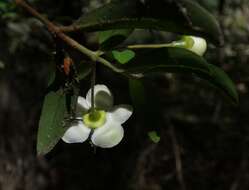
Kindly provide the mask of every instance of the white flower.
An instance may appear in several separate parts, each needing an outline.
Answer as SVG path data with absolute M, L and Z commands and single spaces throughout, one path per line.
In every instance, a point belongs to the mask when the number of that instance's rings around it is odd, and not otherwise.
M 201 56 L 206 52 L 207 48 L 207 43 L 205 39 L 199 37 L 191 36 L 184 36 L 183 39 L 185 42 L 186 43 L 185 48 L 186 48 L 191 51 Z
M 87 92 L 86 99 L 82 97 L 78 97 L 76 113 L 77 121 L 73 123 L 65 133 L 61 140 L 67 143 L 81 143 L 85 141 L 90 137 L 92 143 L 97 146 L 104 148 L 110 148 L 118 144 L 122 139 L 124 135 L 124 131 L 121 125 L 122 124 L 129 119 L 132 114 L 132 107 L 128 105 L 123 105 L 113 106 L 113 97 L 109 89 L 104 85 L 94 85 L 94 98 L 95 106 L 96 110 L 92 116 L 89 112 L 91 105 L 91 89 Z

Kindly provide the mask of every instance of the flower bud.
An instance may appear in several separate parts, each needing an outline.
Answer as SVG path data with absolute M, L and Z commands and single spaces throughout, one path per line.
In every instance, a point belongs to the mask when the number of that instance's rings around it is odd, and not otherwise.
M 185 48 L 199 55 L 200 56 L 201 56 L 206 52 L 207 48 L 207 44 L 205 39 L 199 37 L 191 36 L 184 36 L 182 40 L 185 42 Z

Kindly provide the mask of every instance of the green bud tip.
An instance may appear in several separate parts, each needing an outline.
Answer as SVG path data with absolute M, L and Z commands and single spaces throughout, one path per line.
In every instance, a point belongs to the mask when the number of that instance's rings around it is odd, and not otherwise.
M 92 112 L 88 113 L 84 115 L 83 116 L 83 123 L 88 127 L 94 129 L 98 128 L 102 126 L 103 126 L 106 121 L 106 112 L 102 110 L 95 110 Z

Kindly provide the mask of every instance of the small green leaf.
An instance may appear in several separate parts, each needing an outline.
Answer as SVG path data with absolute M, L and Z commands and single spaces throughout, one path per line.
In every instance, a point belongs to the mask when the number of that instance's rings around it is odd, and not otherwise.
M 126 40 L 128 37 L 133 31 L 133 29 L 122 29 L 118 30 L 111 30 L 103 31 L 99 32 L 99 38 L 100 50 L 110 50 L 114 48 Z
M 149 134 L 148 135 L 151 141 L 155 143 L 158 143 L 160 140 L 160 135 L 159 137 L 156 131 L 151 131 L 147 133 Z
M 121 51 L 117 51 L 116 50 L 112 51 L 113 56 L 119 63 L 124 64 L 128 62 L 134 58 L 135 57 L 135 53 L 131 50 L 126 50 L 119 52 Z
M 39 124 L 38 134 L 37 141 L 37 154 L 42 155 L 46 154 L 53 149 L 67 129 L 64 125 L 63 122 L 64 122 L 64 118 L 67 112 L 66 103 L 66 99 L 65 95 L 62 90 L 60 90 L 56 92 L 51 92 L 46 95 L 44 102 L 40 119 Z

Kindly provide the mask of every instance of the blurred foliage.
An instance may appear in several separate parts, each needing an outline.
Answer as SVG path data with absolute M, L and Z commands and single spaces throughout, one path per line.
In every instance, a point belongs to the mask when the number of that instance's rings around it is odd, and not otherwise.
M 6 20 L 15 19 L 17 16 L 15 9 L 16 8 L 15 4 L 12 1 L 8 0 L 4 0 L 6 1 L 1 1 L 0 4 L 0 18 L 4 20 Z

